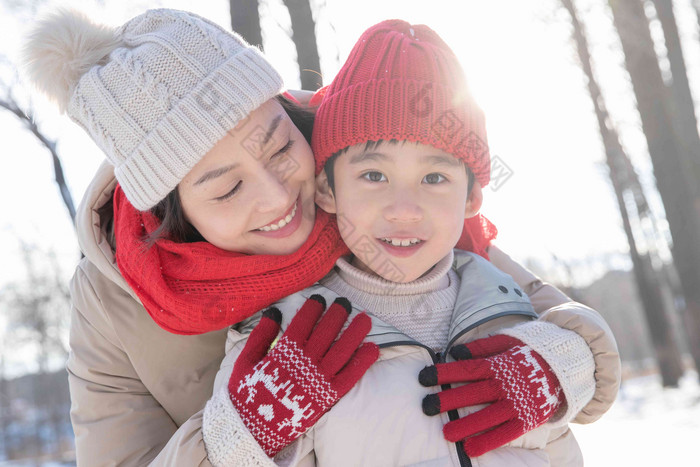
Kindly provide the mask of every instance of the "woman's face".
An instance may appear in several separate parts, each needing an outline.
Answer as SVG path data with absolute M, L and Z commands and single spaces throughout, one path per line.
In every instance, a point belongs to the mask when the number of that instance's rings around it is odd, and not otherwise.
M 311 148 L 278 102 L 272 98 L 254 111 L 218 142 L 186 176 L 178 187 L 184 213 L 187 219 L 207 241 L 222 249 L 250 254 L 286 255 L 294 252 L 306 241 L 312 230 L 315 218 L 314 193 L 314 162 Z

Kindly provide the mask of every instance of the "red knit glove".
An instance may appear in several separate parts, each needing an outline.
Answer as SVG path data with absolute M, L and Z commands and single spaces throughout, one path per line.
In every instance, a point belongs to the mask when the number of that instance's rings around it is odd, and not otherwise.
M 419 373 L 419 382 L 425 386 L 470 382 L 469 384 L 426 396 L 423 401 L 424 414 L 432 415 L 473 405 L 491 403 L 487 407 L 445 425 L 443 430 L 446 440 L 453 442 L 464 441 L 464 451 L 471 457 L 476 457 L 513 440 L 546 422 L 556 411 L 564 400 L 562 389 L 551 368 L 538 353 L 518 339 L 504 335 L 497 335 L 454 347 L 449 353 L 458 361 L 426 367 Z
M 275 346 L 268 350 L 280 329 L 281 313 L 276 307 L 265 310 L 259 324 L 253 329 L 245 346 L 234 366 L 228 387 L 232 402 L 246 426 L 270 458 L 307 430 L 344 395 L 349 391 L 378 357 L 378 346 L 373 343 L 360 344 L 371 328 L 371 319 L 363 313 L 354 318 L 340 338 L 334 343 L 350 313 L 351 305 L 346 298 L 337 298 L 314 329 L 325 308 L 325 299 L 319 295 L 314 295 L 305 302 Z

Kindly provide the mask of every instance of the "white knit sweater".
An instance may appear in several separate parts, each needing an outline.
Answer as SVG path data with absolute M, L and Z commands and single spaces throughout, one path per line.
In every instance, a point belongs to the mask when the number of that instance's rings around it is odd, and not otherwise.
M 451 269 L 454 257 L 452 251 L 419 279 L 408 283 L 395 283 L 356 268 L 346 258 L 341 258 L 337 261 L 335 269 L 319 282 L 340 296 L 348 298 L 353 305 L 362 308 L 417 341 L 437 351 L 442 351 L 446 347 L 451 319 L 460 283 L 458 275 Z

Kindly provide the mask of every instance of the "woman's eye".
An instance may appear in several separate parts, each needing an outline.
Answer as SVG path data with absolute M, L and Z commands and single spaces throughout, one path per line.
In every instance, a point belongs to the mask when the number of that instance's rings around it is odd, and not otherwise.
M 374 182 L 379 182 L 386 181 L 386 177 L 380 172 L 375 171 L 371 171 L 362 175 L 363 178 L 369 181 Z
M 217 201 L 224 201 L 229 199 L 235 195 L 239 190 L 243 182 L 239 181 L 235 186 L 234 188 L 224 195 L 223 195 L 214 199 Z
M 277 158 L 279 156 L 283 155 L 288 152 L 291 148 L 293 146 L 294 142 L 293 140 L 289 140 L 282 148 L 275 153 L 274 152 L 270 158 L 271 159 Z
M 437 184 L 447 179 L 444 176 L 438 173 L 430 173 L 423 178 L 424 182 L 428 184 Z

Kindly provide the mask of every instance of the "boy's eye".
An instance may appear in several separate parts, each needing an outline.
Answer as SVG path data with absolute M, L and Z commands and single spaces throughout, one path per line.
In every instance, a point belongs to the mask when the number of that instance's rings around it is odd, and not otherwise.
M 444 176 L 438 173 L 430 173 L 424 177 L 423 181 L 428 184 L 437 184 L 447 179 Z
M 374 182 L 379 182 L 386 181 L 386 177 L 380 172 L 375 171 L 371 171 L 362 175 L 363 178 L 369 181 Z

